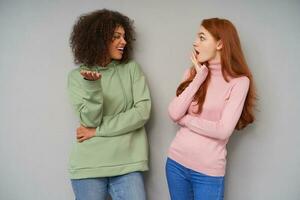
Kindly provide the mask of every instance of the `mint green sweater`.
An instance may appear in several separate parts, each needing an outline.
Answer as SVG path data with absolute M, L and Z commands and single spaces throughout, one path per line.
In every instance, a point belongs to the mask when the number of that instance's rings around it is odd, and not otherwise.
M 121 64 L 117 61 L 113 61 L 105 67 L 95 66 L 90 69 L 100 72 L 102 75 L 101 79 L 94 81 L 85 80 L 80 74 L 80 70 L 87 67 L 82 66 L 71 71 L 68 78 L 68 90 L 71 102 L 80 121 L 84 127 L 96 127 L 96 136 L 89 139 L 81 143 L 76 141 L 71 151 L 69 171 L 71 179 L 77 179 L 97 177 L 107 177 L 125 174 L 136 171 L 144 171 L 148 170 L 148 144 L 144 126 L 150 115 L 151 105 L 149 90 L 144 76 L 139 66 L 135 62 L 131 61 L 125 64 Z M 73 136 L 76 137 L 76 132 Z

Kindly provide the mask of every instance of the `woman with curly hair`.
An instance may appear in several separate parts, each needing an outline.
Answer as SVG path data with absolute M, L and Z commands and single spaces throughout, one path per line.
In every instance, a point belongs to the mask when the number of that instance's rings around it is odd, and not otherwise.
M 233 24 L 225 19 L 214 18 L 203 20 L 194 43 L 194 50 L 191 59 L 193 64 L 192 68 L 186 70 L 183 80 L 177 89 L 177 94 L 168 107 L 170 118 L 180 126 L 179 130 L 169 149 L 168 157 L 166 165 L 166 173 L 170 195 L 172 200 L 196 200 L 200 199 L 211 200 L 219 200 L 223 199 L 224 186 L 224 179 L 227 153 L 226 146 L 233 131 L 242 129 L 254 121 L 253 107 L 256 99 L 255 90 L 253 84 L 253 79 L 244 57 L 237 32 Z
M 81 66 L 69 72 L 68 81 L 68 90 L 71 102 L 80 121 L 80 125 L 77 129 L 77 140 L 73 146 L 70 158 L 69 172 L 74 193 L 77 200 L 105 200 L 109 194 L 113 199 L 136 200 L 145 200 L 145 195 L 142 172 L 148 170 L 148 144 L 144 126 L 150 115 L 151 103 L 149 91 L 145 77 L 138 64 L 131 60 L 132 47 L 134 39 L 133 23 L 129 18 L 118 12 L 103 9 L 82 15 L 75 24 L 70 39 L 70 43 L 74 56 L 75 63 Z

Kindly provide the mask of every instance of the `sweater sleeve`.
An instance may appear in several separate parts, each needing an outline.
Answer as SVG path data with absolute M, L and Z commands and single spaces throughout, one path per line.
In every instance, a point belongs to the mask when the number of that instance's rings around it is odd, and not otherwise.
M 241 115 L 246 97 L 248 92 L 250 80 L 246 77 L 235 84 L 233 87 L 229 98 L 222 113 L 221 119 L 217 121 L 211 121 L 201 118 L 197 116 L 193 116 L 189 114 L 185 116 L 182 120 L 184 125 L 191 130 L 199 134 L 209 137 L 217 139 L 224 140 L 230 137 L 233 132 L 236 125 Z
M 69 98 L 77 116 L 78 116 L 80 120 L 80 124 L 86 127 L 91 127 L 95 128 L 100 124 L 102 117 L 103 95 L 102 93 L 101 80 L 92 81 L 86 80 L 81 76 L 78 70 L 74 70 L 69 73 L 68 80 L 68 85 L 67 89 L 68 89 Z
M 101 125 L 97 127 L 96 136 L 107 137 L 111 137 L 125 134 L 129 133 L 134 130 L 138 129 L 144 126 L 150 116 L 151 104 L 150 94 L 149 91 L 144 74 L 142 72 L 139 66 L 135 63 L 134 65 L 132 85 L 133 101 L 133 105 L 130 109 L 112 116 L 104 116 L 102 120 Z
M 194 96 L 199 88 L 206 78 L 208 73 L 208 68 L 206 67 L 201 67 L 201 71 L 197 73 L 193 80 L 185 90 L 178 96 L 173 99 L 169 105 L 168 110 L 169 115 L 171 119 L 175 122 L 176 122 L 182 118 L 186 113 L 188 109 L 194 98 Z

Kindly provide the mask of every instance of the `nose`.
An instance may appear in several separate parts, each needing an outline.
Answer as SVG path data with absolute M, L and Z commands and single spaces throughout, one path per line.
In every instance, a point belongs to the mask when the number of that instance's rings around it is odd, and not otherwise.
M 198 43 L 198 40 L 196 38 L 193 43 L 193 46 L 196 47 Z
M 122 38 L 121 43 L 121 44 L 126 45 L 127 43 L 124 37 L 120 37 Z
M 193 45 L 194 48 L 198 48 L 196 47 L 198 46 L 196 42 L 194 42 Z

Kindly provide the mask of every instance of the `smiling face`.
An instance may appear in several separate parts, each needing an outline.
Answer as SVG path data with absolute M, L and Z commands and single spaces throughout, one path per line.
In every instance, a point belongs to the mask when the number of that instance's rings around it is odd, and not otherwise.
M 198 33 L 197 32 L 197 36 L 193 44 L 193 46 L 196 52 L 196 58 L 199 63 L 203 63 L 208 61 L 212 61 L 214 60 L 220 62 L 220 51 L 222 47 L 222 45 L 221 41 L 216 41 L 214 37 L 212 36 L 208 30 L 207 30 L 202 26 L 201 26 Z
M 118 60 L 122 59 L 123 53 L 124 53 L 124 49 L 126 45 L 125 35 L 125 31 L 123 27 L 121 26 L 117 26 L 113 34 L 112 41 L 109 45 L 108 47 L 108 51 L 109 53 L 110 59 Z

